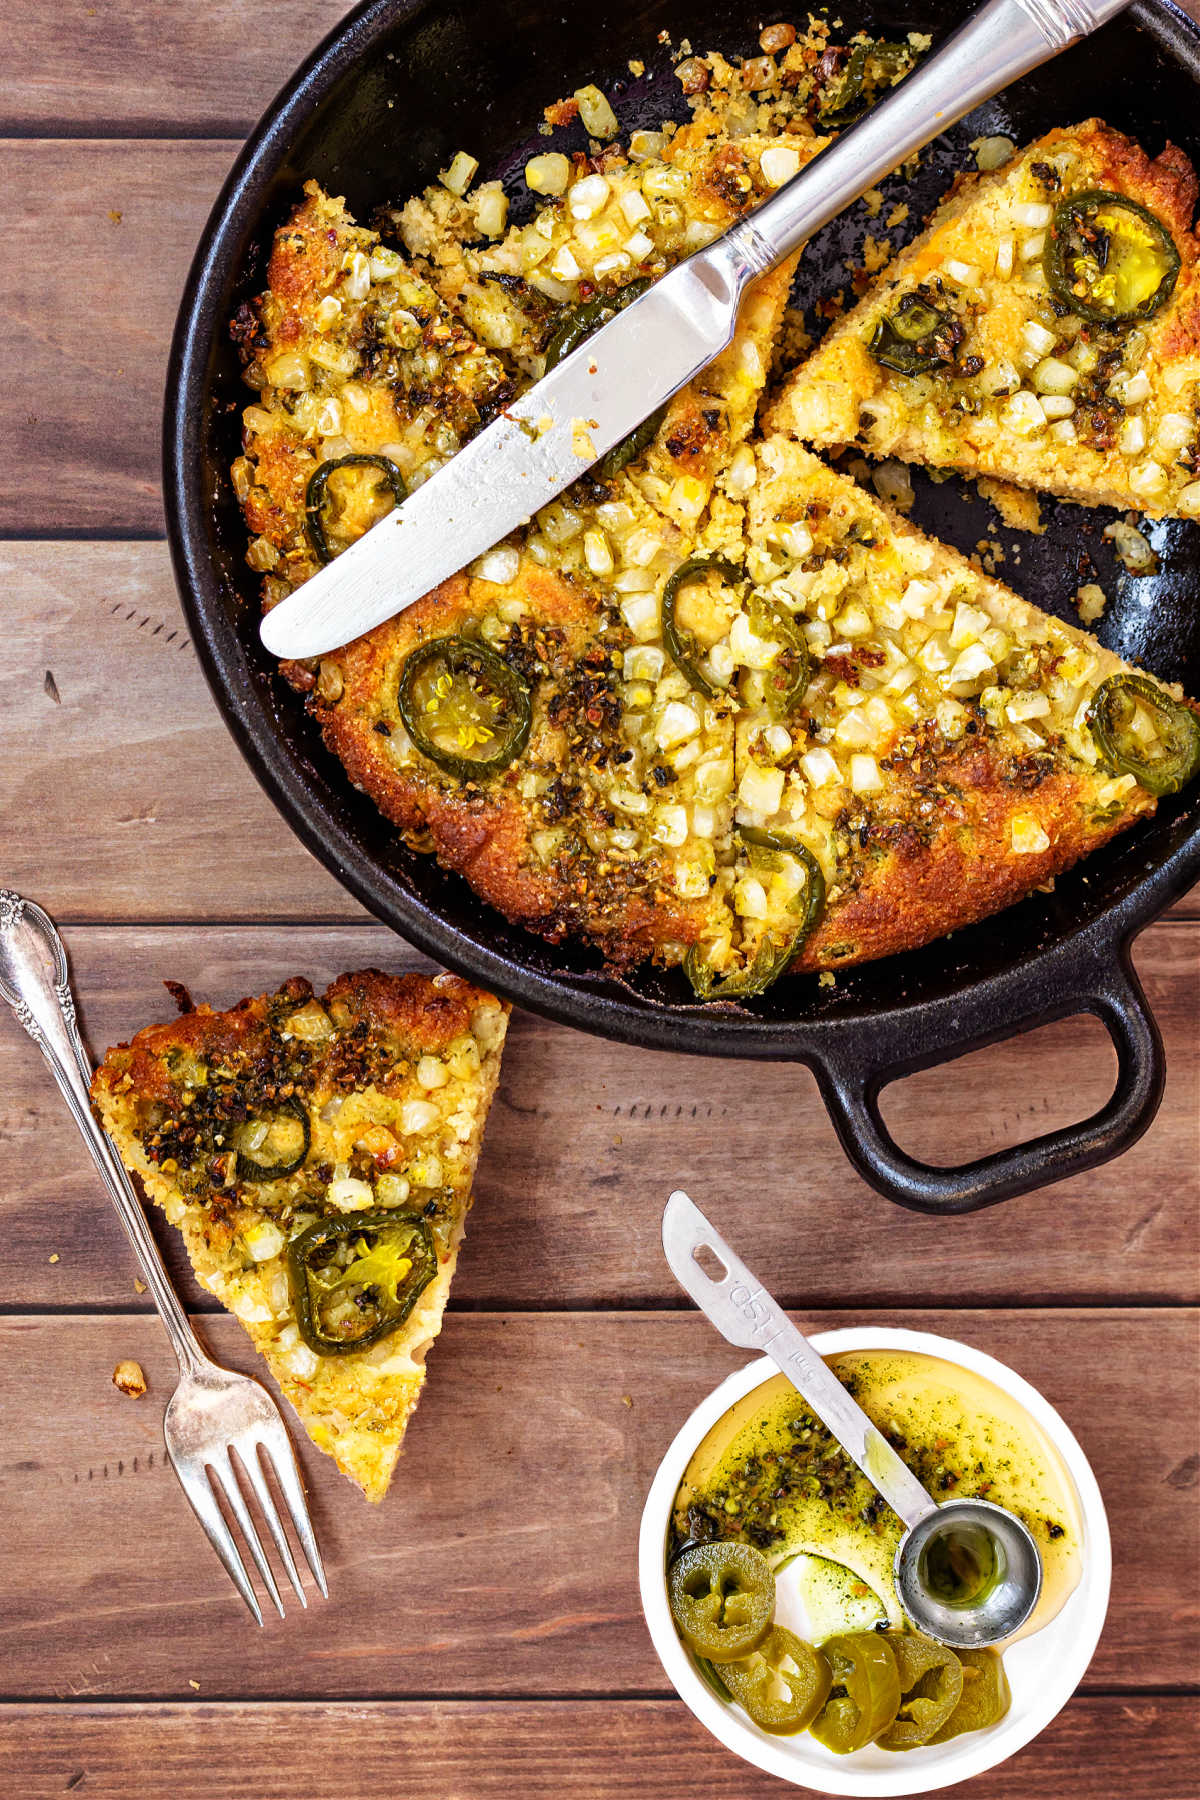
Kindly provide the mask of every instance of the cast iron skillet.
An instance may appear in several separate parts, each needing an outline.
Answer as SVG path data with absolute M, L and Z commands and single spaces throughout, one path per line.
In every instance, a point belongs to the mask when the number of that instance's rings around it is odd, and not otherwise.
M 839 973 L 832 989 L 809 977 L 787 979 L 747 1009 L 698 1007 L 679 972 L 640 971 L 630 984 L 611 979 L 579 946 L 550 947 L 506 923 L 430 859 L 413 855 L 324 750 L 298 699 L 275 678 L 256 638 L 257 578 L 244 566 L 245 532 L 227 479 L 246 396 L 226 325 L 237 304 L 261 288 L 266 246 L 305 178 L 315 176 L 366 220 L 378 204 L 419 190 L 460 146 L 507 182 L 515 217 L 529 203 L 520 174 L 527 156 L 549 143 L 535 133 L 544 105 L 594 79 L 613 97 L 624 128 L 685 116 L 659 32 L 732 53 L 752 50 L 761 21 L 788 16 L 787 8 L 732 8 L 706 0 L 612 0 L 583 14 L 538 0 L 370 0 L 325 41 L 276 100 L 242 152 L 211 215 L 187 283 L 169 365 L 165 429 L 165 490 L 171 552 L 193 634 L 219 706 L 261 783 L 304 841 L 370 909 L 433 957 L 549 1016 L 628 1043 L 707 1055 L 803 1061 L 813 1069 L 844 1149 L 864 1178 L 895 1201 L 926 1212 L 967 1212 L 1103 1162 L 1132 1145 L 1154 1117 L 1163 1087 L 1162 1042 L 1130 963 L 1130 940 L 1200 874 L 1200 790 L 1161 805 L 1154 821 L 1125 834 L 1045 894 L 919 951 Z M 957 1169 L 915 1163 L 892 1141 L 877 1101 L 891 1080 L 1018 1031 L 1084 1010 L 1104 1021 L 1118 1053 L 1114 1096 L 1094 1117 Z M 1200 165 L 1200 30 L 1169 0 L 1141 0 L 1128 15 L 1000 97 L 932 148 L 907 199 L 913 217 L 892 242 L 911 234 L 982 132 L 1009 131 L 1018 141 L 1095 113 L 1139 138 L 1154 155 L 1169 134 Z M 1075 588 L 1097 573 L 1111 598 L 1098 635 L 1116 651 L 1200 692 L 1200 528 L 1165 523 L 1149 533 L 1163 560 L 1159 575 L 1134 580 L 1114 565 L 1097 515 L 1047 504 L 1048 533 L 1013 544 L 1002 572 L 1027 596 L 1066 618 Z M 961 482 L 936 485 L 918 475 L 917 521 L 970 551 L 993 515 Z M 939 38 L 962 14 L 947 0 L 848 0 L 842 16 L 885 37 L 920 28 Z M 861 209 L 833 224 L 807 252 L 802 277 L 805 303 L 841 285 L 868 224 Z M 562 148 L 583 143 L 577 125 L 555 135 Z M 647 73 L 632 79 L 628 59 L 643 59 Z

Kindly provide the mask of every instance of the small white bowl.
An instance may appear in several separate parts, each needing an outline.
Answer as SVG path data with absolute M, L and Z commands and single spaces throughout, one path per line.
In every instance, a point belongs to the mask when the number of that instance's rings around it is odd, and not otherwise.
M 671 1682 L 692 1713 L 731 1751 L 770 1774 L 820 1793 L 850 1796 L 924 1795 L 994 1768 L 1032 1740 L 1061 1710 L 1081 1680 L 1092 1658 L 1106 1615 L 1111 1582 L 1111 1549 L 1107 1520 L 1098 1485 L 1081 1447 L 1060 1416 L 1028 1382 L 994 1359 L 961 1343 L 936 1335 L 896 1329 L 855 1328 L 817 1334 L 811 1341 L 823 1356 L 850 1351 L 889 1349 L 926 1353 L 979 1374 L 1016 1400 L 1042 1429 L 1057 1450 L 1075 1485 L 1083 1523 L 1082 1580 L 1059 1614 L 1041 1630 L 1003 1652 L 1013 1703 L 1004 1720 L 988 1730 L 898 1755 L 872 1747 L 846 1757 L 835 1756 L 806 1732 L 789 1738 L 762 1732 L 741 1709 L 723 1702 L 709 1689 L 675 1631 L 666 1591 L 665 1554 L 674 1497 L 694 1450 L 729 1407 L 778 1372 L 766 1357 L 731 1375 L 697 1407 L 671 1444 L 652 1483 L 642 1517 L 639 1546 L 641 1600 L 655 1649 Z

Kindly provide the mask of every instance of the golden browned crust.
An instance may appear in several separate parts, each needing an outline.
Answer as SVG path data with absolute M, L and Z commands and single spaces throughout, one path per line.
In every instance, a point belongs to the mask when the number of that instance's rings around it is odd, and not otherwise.
M 303 977 L 220 1013 L 202 1005 L 109 1051 L 92 1081 L 92 1099 L 124 1162 L 178 1228 L 199 1281 L 239 1318 L 312 1438 L 373 1501 L 383 1498 L 423 1383 L 425 1352 L 438 1332 L 460 1244 L 484 1125 L 497 1078 L 508 1009 L 487 993 L 453 976 L 389 975 L 369 969 L 337 977 L 319 998 Z M 351 1246 L 353 1214 L 396 1209 L 406 1225 L 423 1219 L 435 1257 L 434 1271 L 408 1316 L 374 1344 L 334 1355 L 318 1354 L 303 1333 L 287 1259 L 288 1243 L 316 1219 L 347 1219 Z M 246 1131 L 282 1113 L 304 1118 L 307 1139 L 300 1163 L 271 1177 L 247 1161 Z
M 1023 768 L 1016 759 L 989 745 L 940 756 L 935 785 L 921 786 L 919 799 L 933 797 L 934 817 L 922 832 L 910 824 L 918 791 L 910 776 L 897 783 L 874 839 L 877 853 L 853 878 L 858 883 L 822 920 L 795 966 L 798 971 L 838 968 L 914 949 L 1016 904 L 1134 822 L 1135 811 L 1102 825 L 1090 821 L 1089 806 L 1096 784 L 1062 767 L 1040 775 L 1029 758 Z M 1036 820 L 1050 841 L 1044 851 L 1014 855 L 1010 838 L 1014 813 Z M 890 827 L 885 813 L 894 808 L 897 822 Z
M 590 656 L 604 669 L 609 655 L 595 650 L 603 613 L 594 598 L 574 583 L 525 560 L 515 581 L 506 586 L 460 575 L 327 661 L 339 669 L 343 686 L 339 700 L 329 705 L 314 692 L 310 702 L 327 744 L 359 786 L 400 829 L 433 850 L 443 865 L 464 876 L 476 892 L 507 918 L 557 943 L 572 934 L 589 938 L 615 966 L 628 967 L 669 944 L 695 942 L 712 913 L 709 901 L 684 902 L 672 892 L 669 873 L 650 861 L 622 869 L 591 853 L 578 837 L 569 854 L 542 862 L 531 844 L 538 813 L 519 791 L 531 761 L 553 774 L 571 775 L 569 729 L 549 717 L 555 695 Z M 408 743 L 395 702 L 400 673 L 412 648 L 428 639 L 467 633 L 503 599 L 519 599 L 534 624 L 533 636 L 546 660 L 547 680 L 535 690 L 531 751 L 485 785 L 461 784 L 419 757 L 396 761 L 395 745 Z

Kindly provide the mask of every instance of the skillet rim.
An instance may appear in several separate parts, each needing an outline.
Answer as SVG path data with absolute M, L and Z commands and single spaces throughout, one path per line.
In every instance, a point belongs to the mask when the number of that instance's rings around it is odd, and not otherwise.
M 1200 878 L 1200 819 L 1118 899 L 1057 932 L 1053 940 L 989 973 L 947 975 L 947 992 L 792 1019 L 645 998 L 620 980 L 563 970 L 547 973 L 488 944 L 455 924 L 383 868 L 314 794 L 273 732 L 261 697 L 247 679 L 247 649 L 224 602 L 223 581 L 210 553 L 211 501 L 203 482 L 207 365 L 217 334 L 224 330 L 228 290 L 292 143 L 339 81 L 364 60 L 376 40 L 423 7 L 424 0 L 365 0 L 326 36 L 272 101 L 240 151 L 207 220 L 184 287 L 168 361 L 164 409 L 163 482 L 167 534 L 175 577 L 204 673 L 225 722 L 261 786 L 306 847 L 373 915 L 434 960 L 546 1017 L 642 1048 L 748 1059 L 835 1063 L 847 1055 L 861 1063 L 864 1033 L 912 1045 L 912 1068 L 955 1056 L 982 1042 L 1086 1006 L 1100 968 L 1125 962 L 1130 941 Z M 1129 13 L 1174 55 L 1186 44 L 1200 71 L 1200 25 L 1173 0 L 1136 0 Z M 1011 1019 L 1013 997 L 1032 986 L 1046 996 L 1037 1015 Z

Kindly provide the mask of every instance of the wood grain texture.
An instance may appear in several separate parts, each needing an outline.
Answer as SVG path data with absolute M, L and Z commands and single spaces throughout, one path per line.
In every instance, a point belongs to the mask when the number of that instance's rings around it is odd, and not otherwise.
M 220 718 L 191 647 L 164 543 L 95 543 L 0 542 L 0 580 L 7 598 L 7 654 L 0 666 L 0 700 L 7 753 L 0 761 L 0 838 L 5 844 L 4 880 L 39 899 L 58 919 L 166 920 L 197 919 L 362 920 L 363 909 L 303 847 L 267 800 Z M 1200 917 L 1200 887 L 1173 908 L 1172 917 Z
M 572 1703 L 415 1702 L 353 1706 L 158 1706 L 0 1707 L 0 1759 L 20 1769 L 22 1800 L 55 1800 L 68 1791 L 90 1800 L 129 1800 L 152 1772 L 158 1792 L 202 1800 L 363 1800 L 366 1795 L 434 1795 L 439 1800 L 624 1800 L 632 1793 L 649 1800 L 776 1800 L 791 1789 L 732 1758 L 676 1700 L 590 1700 Z M 1039 1739 L 1001 1767 L 968 1783 L 941 1790 L 947 1800 L 1107 1800 L 1116 1793 L 1162 1800 L 1194 1800 L 1197 1735 L 1196 1703 L 1180 1698 L 1077 1697 Z
M 1121 1162 L 973 1217 L 944 1221 L 899 1210 L 867 1188 L 846 1163 L 808 1070 L 791 1065 L 739 1064 L 622 1048 L 523 1014 L 514 1020 L 477 1182 L 478 1204 L 452 1305 L 672 1304 L 678 1297 L 658 1247 L 657 1217 L 672 1185 L 686 1184 L 792 1304 L 1042 1302 L 1052 1300 L 1196 1300 L 1199 1068 L 1195 1023 L 1200 1006 L 1200 928 L 1160 923 L 1139 940 L 1138 964 L 1167 1042 L 1168 1094 L 1155 1125 Z M 129 1249 L 49 1075 L 9 1014 L 0 1010 L 0 1085 L 7 1121 L 0 1133 L 0 1306 L 122 1306 L 135 1302 Z M 175 1010 L 160 983 L 168 976 L 219 1007 L 303 972 L 320 984 L 347 967 L 421 967 L 421 960 L 382 926 L 321 928 L 77 928 L 66 933 L 85 1025 L 95 1052 Z M 1102 1104 L 1112 1085 L 1113 1055 L 1097 1022 L 1076 1018 L 896 1085 L 887 1110 L 902 1143 L 939 1158 L 965 1157 L 1070 1120 Z M 161 1239 L 190 1304 L 212 1307 L 188 1275 L 176 1235 L 154 1212 Z
M 0 1694 L 10 1697 L 186 1696 L 191 1680 L 207 1698 L 656 1693 L 667 1687 L 642 1622 L 636 1579 L 636 1540 L 642 1505 L 659 1458 L 693 1406 L 745 1357 L 723 1344 L 697 1314 L 453 1314 L 429 1358 L 429 1383 L 387 1502 L 371 1509 L 307 1442 L 300 1445 L 318 1533 L 329 1570 L 331 1599 L 253 1631 L 164 1463 L 159 1421 L 175 1372 L 158 1322 L 140 1316 L 0 1319 L 0 1593 Z M 1192 1366 L 1196 1315 L 1179 1309 L 928 1313 L 908 1308 L 898 1312 L 804 1313 L 808 1329 L 869 1320 L 948 1332 L 1006 1360 L 1060 1406 L 1092 1461 L 1111 1516 L 1116 1574 L 1109 1620 L 1086 1683 L 1154 1690 L 1195 1680 L 1195 1597 L 1182 1573 L 1196 1564 L 1197 1398 Z M 203 1324 L 216 1357 L 248 1369 L 253 1357 L 237 1324 L 222 1315 Z M 111 1370 L 125 1356 L 142 1362 L 150 1393 L 132 1402 L 111 1386 Z
M 53 136 L 88 130 L 135 137 L 156 132 L 243 135 L 301 60 L 350 8 L 344 0 L 274 0 L 269 31 L 263 29 L 263 15 L 244 0 L 210 0 L 201 8 L 141 4 L 112 7 L 71 0 L 51 8 L 42 0 L 11 0 L 5 11 L 9 53 L 0 72 L 0 128 Z
M 5 382 L 0 400 L 0 436 L 11 452 L 0 509 L 0 533 L 157 535 L 162 531 L 159 473 L 161 403 L 169 344 L 186 273 L 208 213 L 239 146 L 236 141 L 0 141 L 6 188 L 7 253 L 0 263 L 0 364 L 22 378 Z

